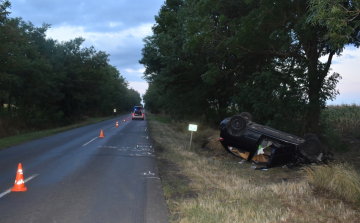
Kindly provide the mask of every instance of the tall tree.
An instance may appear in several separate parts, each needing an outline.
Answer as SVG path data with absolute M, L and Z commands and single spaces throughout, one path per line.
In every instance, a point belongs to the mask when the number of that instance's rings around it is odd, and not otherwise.
M 212 0 L 203 1 L 195 0 L 167 0 L 156 18 L 156 24 L 153 28 L 154 35 L 145 39 L 145 45 L 143 49 L 143 59 L 139 62 L 145 65 L 146 69 L 144 77 L 162 94 L 163 101 L 168 100 L 165 106 L 177 105 L 182 113 L 190 113 L 194 111 L 184 109 L 187 103 L 192 104 L 196 103 L 204 109 L 216 109 L 218 115 L 223 117 L 230 107 L 236 112 L 244 110 L 253 112 L 258 121 L 265 122 L 269 119 L 271 124 L 284 129 L 296 125 L 292 130 L 298 134 L 311 131 L 317 133 L 320 111 L 325 105 L 326 100 L 334 98 L 338 92 L 335 87 L 341 76 L 336 73 L 329 75 L 329 71 L 332 59 L 335 54 L 340 54 L 343 48 L 335 48 L 332 42 L 324 38 L 327 34 L 327 29 L 319 25 L 311 26 L 307 21 L 309 14 L 309 3 L 305 0 L 288 1 L 284 0 L 271 1 L 267 0 L 256 0 L 246 1 L 232 0 L 228 1 L 222 0 L 218 1 Z M 327 56 L 328 60 L 324 63 L 320 62 L 319 57 Z M 280 126 L 284 122 L 290 123 L 288 127 Z M 196 95 L 196 100 L 192 99 L 189 95 Z M 188 100 L 184 102 L 182 96 L 186 96 Z

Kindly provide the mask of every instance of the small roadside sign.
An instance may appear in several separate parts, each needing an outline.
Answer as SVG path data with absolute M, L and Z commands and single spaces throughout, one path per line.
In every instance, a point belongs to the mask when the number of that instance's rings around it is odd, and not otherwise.
M 197 125 L 191 124 L 189 124 L 189 131 L 197 131 Z
M 197 125 L 191 124 L 189 124 L 189 131 L 191 131 L 190 144 L 190 149 L 191 147 L 192 135 L 194 131 L 197 131 Z

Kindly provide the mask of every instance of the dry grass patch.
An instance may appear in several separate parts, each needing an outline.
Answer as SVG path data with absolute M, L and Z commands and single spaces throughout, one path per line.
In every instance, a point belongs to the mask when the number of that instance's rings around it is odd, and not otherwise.
M 210 154 L 218 154 L 222 151 L 227 154 L 225 150 L 218 146 L 215 141 L 216 130 L 207 130 L 207 146 L 211 147 L 210 151 L 202 149 L 203 142 L 199 138 L 204 138 L 200 132 L 198 141 L 189 149 L 190 133 L 185 131 L 176 131 L 177 127 L 172 124 L 165 124 L 154 121 L 150 118 L 149 122 L 152 137 L 164 150 L 156 156 L 161 163 L 166 160 L 176 164 L 178 168 L 177 172 L 172 172 L 171 175 L 177 175 L 185 177 L 188 181 L 180 181 L 187 186 L 178 187 L 187 190 L 188 195 L 192 191 L 194 196 L 181 197 L 177 196 L 166 196 L 171 216 L 172 222 L 294 222 L 356 222 L 360 216 L 355 206 L 346 205 L 339 199 L 331 199 L 324 197 L 314 196 L 313 187 L 305 177 L 307 173 L 299 168 L 295 169 L 274 168 L 267 171 L 252 169 L 253 164 L 246 162 L 239 164 L 240 159 L 234 159 L 234 155 L 230 160 L 223 154 L 221 159 Z M 176 184 L 169 182 L 169 177 L 163 177 L 166 172 L 166 166 L 160 167 L 161 177 L 165 187 Z M 177 186 L 172 186 L 171 190 L 174 195 Z
M 307 174 L 306 176 L 308 181 L 316 187 L 326 190 L 333 194 L 344 198 L 349 201 L 360 204 L 360 178 L 359 173 L 355 171 L 353 167 L 345 163 L 340 163 L 324 166 L 312 166 L 303 168 Z
M 214 151 L 217 150 L 224 150 L 223 146 L 222 145 L 219 140 L 220 131 L 217 131 L 216 133 L 207 138 L 208 143 L 205 145 L 208 147 L 212 150 Z

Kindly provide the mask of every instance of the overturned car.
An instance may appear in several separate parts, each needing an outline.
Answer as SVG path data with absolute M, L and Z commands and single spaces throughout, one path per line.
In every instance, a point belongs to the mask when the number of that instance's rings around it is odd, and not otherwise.
M 220 141 L 224 148 L 234 155 L 256 163 L 263 164 L 263 168 L 267 168 L 285 165 L 294 165 L 310 163 L 321 163 L 327 161 L 327 152 L 316 135 L 309 133 L 302 138 L 265 126 L 252 122 L 252 118 L 251 114 L 247 112 L 240 113 L 242 114 L 226 118 L 220 123 Z

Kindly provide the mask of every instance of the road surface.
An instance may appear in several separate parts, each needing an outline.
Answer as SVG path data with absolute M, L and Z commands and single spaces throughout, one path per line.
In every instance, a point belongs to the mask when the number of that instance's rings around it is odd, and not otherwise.
M 157 222 L 168 222 L 168 213 L 158 172 L 156 160 L 154 154 L 146 120 L 131 120 L 130 114 L 40 139 L 5 149 L 0 151 L 0 222 L 27 222 L 45 223 L 56 222 L 122 222 L 126 223 Z M 18 163 L 22 163 L 26 192 L 9 192 L 14 185 Z M 115 127 L 116 121 L 119 121 L 119 127 Z M 104 137 L 99 137 L 102 129 Z

